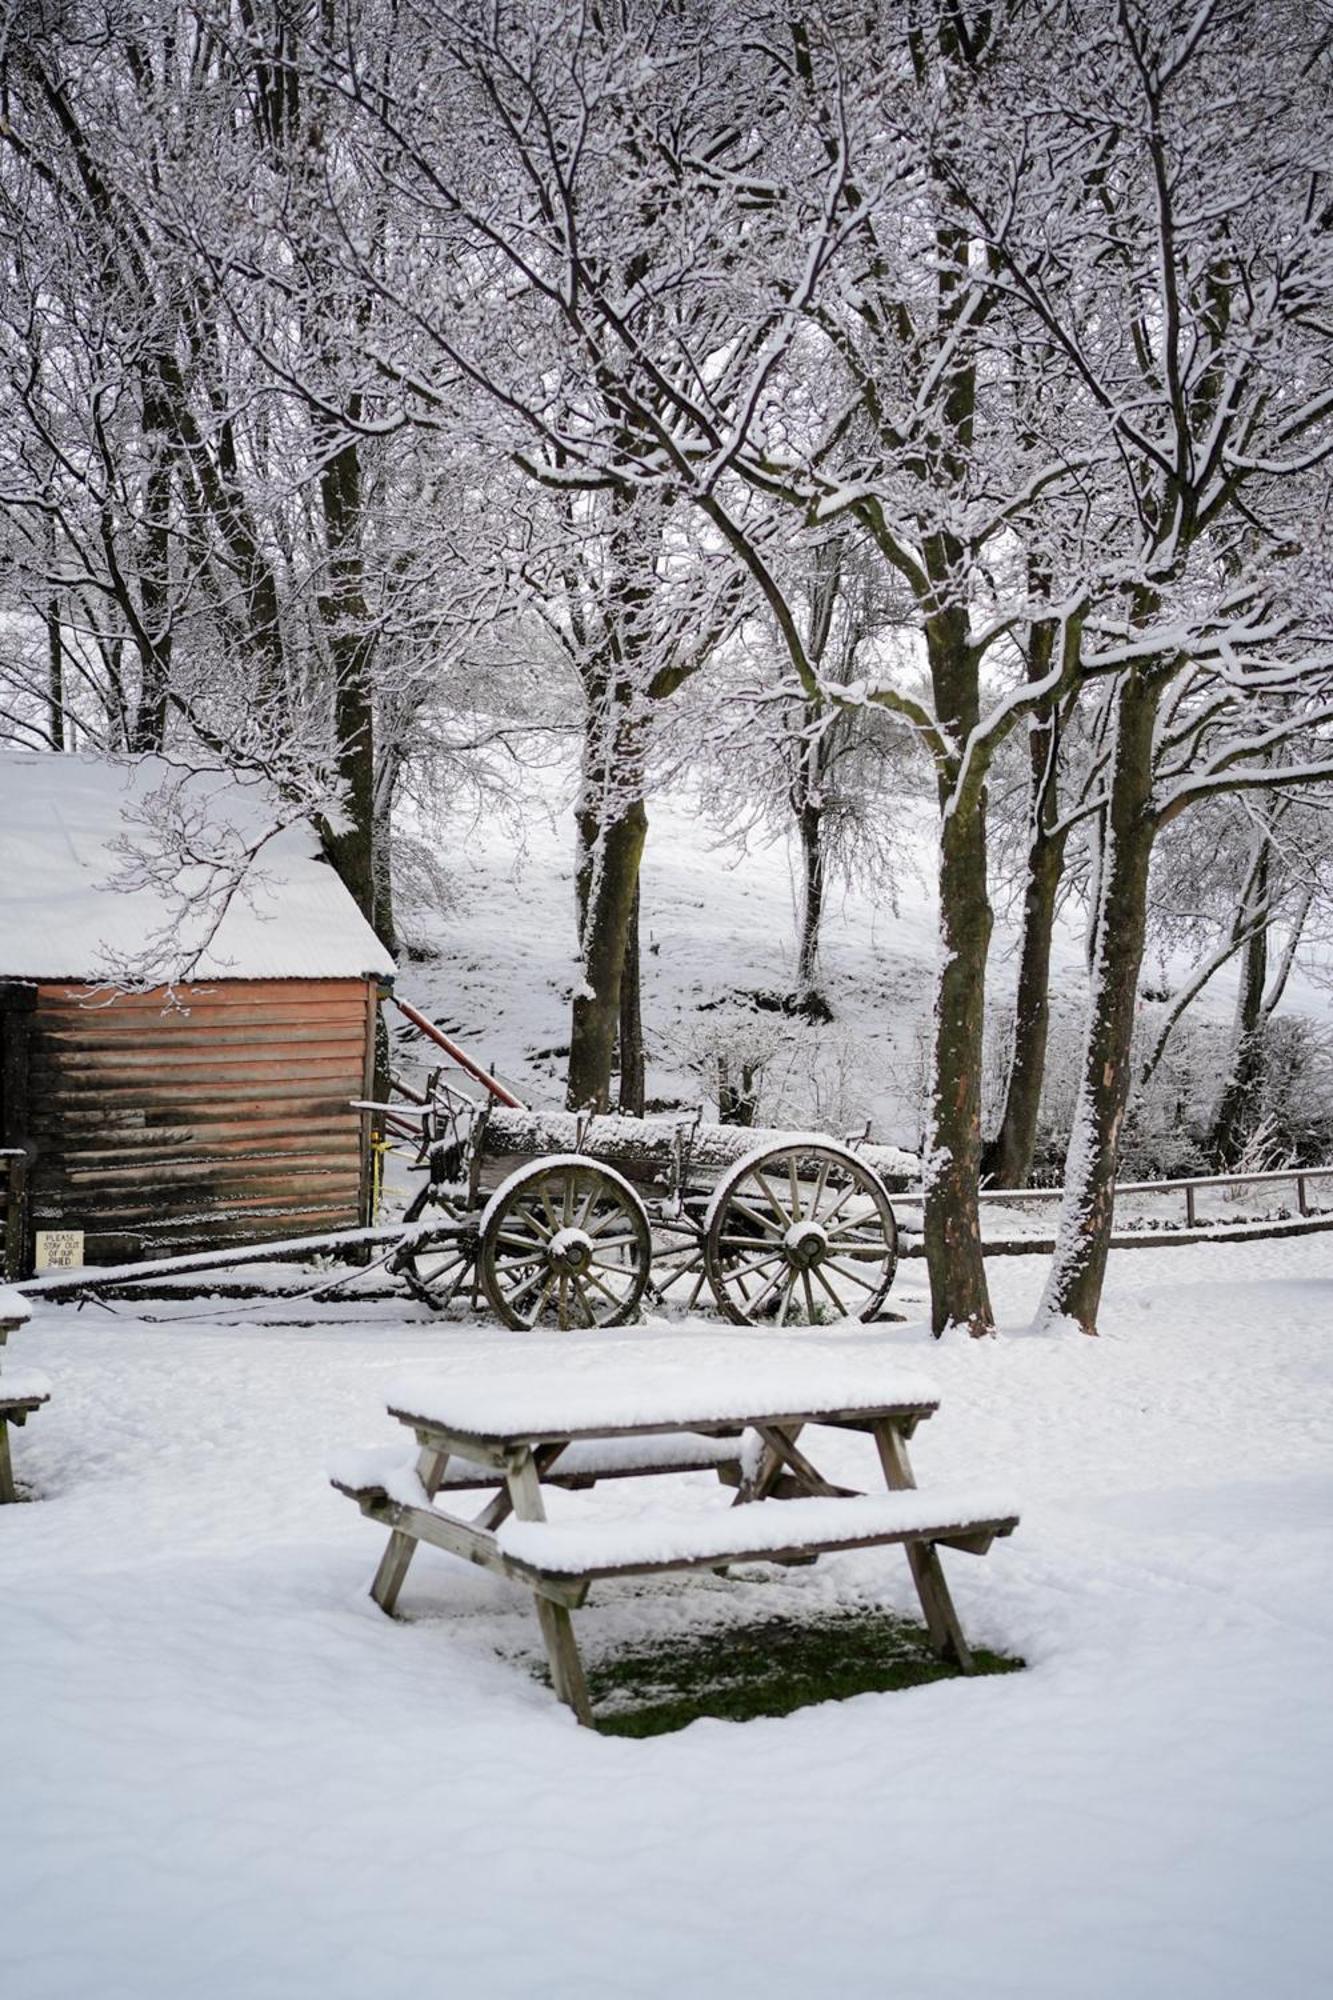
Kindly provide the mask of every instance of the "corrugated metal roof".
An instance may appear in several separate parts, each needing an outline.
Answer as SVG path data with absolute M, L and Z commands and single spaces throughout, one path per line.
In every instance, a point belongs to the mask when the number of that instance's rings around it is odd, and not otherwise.
M 390 977 L 394 965 L 321 851 L 314 830 L 304 820 L 264 837 L 284 816 L 271 790 L 218 772 L 193 772 L 164 758 L 108 759 L 9 750 L 0 753 L 0 978 L 109 980 L 128 973 L 140 980 Z

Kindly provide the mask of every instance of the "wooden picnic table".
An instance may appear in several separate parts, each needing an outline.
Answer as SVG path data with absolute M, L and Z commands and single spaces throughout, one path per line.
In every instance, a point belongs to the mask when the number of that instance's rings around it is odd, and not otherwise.
M 535 1347 L 528 1366 L 461 1366 L 403 1377 L 389 1386 L 388 1412 L 415 1435 L 415 1457 L 394 1448 L 344 1452 L 329 1466 L 332 1483 L 391 1533 L 371 1588 L 376 1603 L 392 1614 L 415 1551 L 424 1542 L 508 1577 L 532 1591 L 557 1694 L 585 1724 L 592 1718 L 571 1618 L 597 1580 L 756 1562 L 805 1563 L 829 1552 L 902 1543 L 932 1642 L 968 1672 L 973 1662 L 941 1567 L 941 1546 L 982 1554 L 1017 1525 L 1018 1511 L 1007 1495 L 985 1490 L 922 1492 L 916 1488 L 907 1441 L 939 1407 L 936 1389 L 873 1338 L 826 1339 L 715 1334 L 703 1337 L 608 1338 Z M 736 1491 L 730 1505 L 706 1511 L 657 1510 L 625 1519 L 547 1520 L 549 1489 L 707 1469 Z M 810 1428 L 867 1433 L 875 1443 L 885 1491 L 869 1495 L 827 1479 L 811 1458 Z M 460 1490 L 492 1489 L 484 1507 L 469 1519 L 442 1503 Z

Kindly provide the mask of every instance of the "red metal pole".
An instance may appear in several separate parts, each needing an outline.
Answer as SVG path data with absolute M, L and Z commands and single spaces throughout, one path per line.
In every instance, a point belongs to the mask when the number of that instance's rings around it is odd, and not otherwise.
M 410 1003 L 393 993 L 392 1002 L 416 1028 L 443 1049 L 453 1062 L 466 1073 L 482 1084 L 497 1101 L 511 1108 L 524 1109 L 523 1103 L 495 1078 L 466 1054 L 464 1050 Z

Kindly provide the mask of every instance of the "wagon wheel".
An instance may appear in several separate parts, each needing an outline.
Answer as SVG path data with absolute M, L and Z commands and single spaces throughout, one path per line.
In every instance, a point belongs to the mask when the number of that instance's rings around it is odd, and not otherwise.
M 440 1210 L 440 1226 L 417 1241 L 407 1241 L 395 1254 L 389 1268 L 401 1275 L 414 1295 L 434 1310 L 446 1309 L 464 1284 L 472 1281 L 477 1255 L 477 1238 L 460 1204 L 427 1183 L 416 1194 L 403 1215 L 405 1224 L 417 1223 L 431 1208 Z
M 830 1142 L 780 1146 L 739 1161 L 718 1183 L 707 1215 L 705 1267 L 720 1308 L 736 1323 L 811 1323 L 834 1317 L 875 1318 L 890 1287 L 897 1262 L 897 1232 L 892 1207 L 880 1178 L 855 1154 Z
M 612 1170 L 587 1160 L 541 1160 L 515 1174 L 493 1197 L 482 1218 L 479 1263 L 480 1284 L 491 1307 L 507 1325 L 520 1329 L 547 1322 L 565 1328 L 615 1326 L 633 1318 L 648 1282 L 652 1241 L 644 1205 L 630 1184 Z

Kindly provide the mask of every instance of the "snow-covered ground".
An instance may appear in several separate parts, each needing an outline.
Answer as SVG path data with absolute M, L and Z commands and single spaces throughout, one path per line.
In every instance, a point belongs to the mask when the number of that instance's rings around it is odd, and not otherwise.
M 921 1484 L 1000 1483 L 1022 1499 L 1022 1526 L 984 1560 L 947 1558 L 964 1623 L 975 1640 L 1024 1654 L 1026 1674 L 870 1696 L 741 1726 L 710 1722 L 641 1743 L 584 1733 L 527 1672 L 539 1649 L 530 1604 L 496 1577 L 424 1552 L 408 1581 L 403 1624 L 382 1619 L 363 1594 L 382 1539 L 323 1479 L 331 1449 L 390 1440 L 385 1383 L 440 1356 L 492 1355 L 507 1336 L 476 1324 L 436 1325 L 396 1302 L 329 1314 L 320 1326 L 239 1324 L 243 1308 L 39 1309 L 8 1355 L 53 1377 L 54 1400 L 15 1440 L 16 1468 L 39 1502 L 0 1510 L 0 1783 L 6 1834 L 0 1880 L 0 1991 L 30 2000 L 390 2000 L 424 1991 L 493 1996 L 872 1996 L 1307 2000 L 1328 1985 L 1327 1878 L 1333 1843 L 1333 1238 L 1283 1243 L 1145 1251 L 1113 1257 L 1102 1340 L 1027 1335 L 1043 1260 L 1001 1260 L 992 1274 L 1008 1333 L 993 1343 L 931 1343 L 921 1323 L 821 1336 L 881 1345 L 940 1383 L 944 1403 L 914 1448 Z M 912 1603 L 902 1554 L 888 1549 L 730 1581 L 698 1576 L 601 1589 L 578 1623 L 589 1653 L 659 1632 L 852 1602 Z M 719 1488 L 697 1476 L 568 1496 L 569 1510 L 717 1504 Z M 827 1437 L 826 1467 L 869 1476 L 860 1441 Z M 918 1266 L 897 1291 L 919 1304 Z

